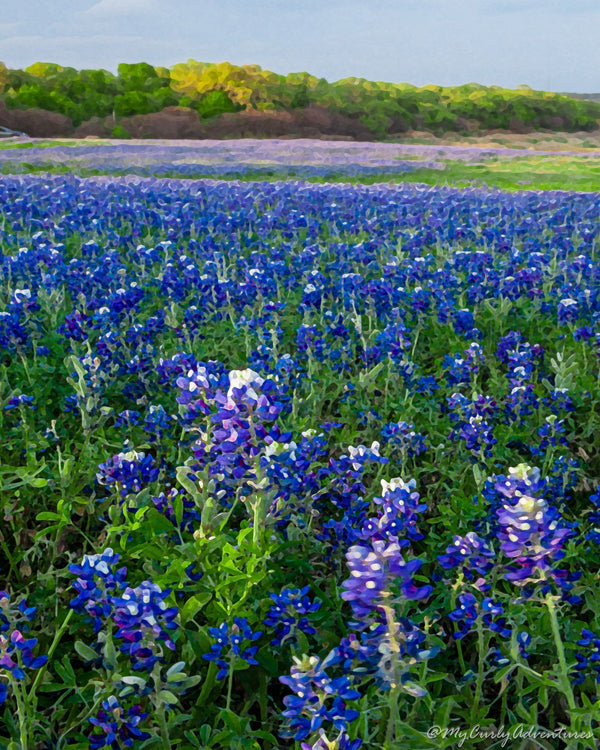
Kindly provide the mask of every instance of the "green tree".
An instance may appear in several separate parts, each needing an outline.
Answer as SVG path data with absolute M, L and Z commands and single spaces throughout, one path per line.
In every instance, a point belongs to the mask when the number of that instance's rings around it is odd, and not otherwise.
M 3 92 L 8 83 L 8 70 L 5 64 L 0 61 L 0 93 Z
M 201 117 L 206 119 L 221 114 L 239 111 L 239 108 L 231 100 L 225 91 L 217 90 L 212 90 L 201 97 L 194 107 L 197 110 Z
M 130 64 L 122 63 L 118 65 L 118 77 L 124 92 L 141 92 L 150 93 L 155 91 L 160 88 L 169 86 L 169 79 L 159 76 L 156 70 L 150 65 L 141 61 L 140 63 Z

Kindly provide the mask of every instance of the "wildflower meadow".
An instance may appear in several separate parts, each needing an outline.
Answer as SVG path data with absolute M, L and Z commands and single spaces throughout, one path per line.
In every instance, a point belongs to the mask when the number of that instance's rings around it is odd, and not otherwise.
M 0 743 L 7 750 L 155 749 L 160 750 L 392 750 L 436 748 L 593 748 L 600 737 L 600 513 L 598 431 L 600 423 L 600 202 L 597 193 L 501 190 L 402 183 L 314 183 L 298 180 L 220 180 L 109 174 L 91 177 L 43 172 L 0 176 Z

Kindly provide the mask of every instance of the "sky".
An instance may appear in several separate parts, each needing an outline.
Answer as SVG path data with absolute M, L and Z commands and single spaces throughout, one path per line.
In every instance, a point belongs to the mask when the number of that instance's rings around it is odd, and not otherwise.
M 512 87 L 525 84 L 537 89 L 585 93 L 600 92 L 600 2 L 596 0 L 167 0 L 24 0 L 4 1 L 0 21 L 0 58 L 9 68 L 23 68 L 39 60 L 79 68 L 104 68 L 115 72 L 119 62 L 144 62 L 167 67 L 190 58 L 206 62 L 252 63 L 281 74 L 303 70 L 332 81 L 351 76 L 383 81 L 451 85 L 474 82 Z

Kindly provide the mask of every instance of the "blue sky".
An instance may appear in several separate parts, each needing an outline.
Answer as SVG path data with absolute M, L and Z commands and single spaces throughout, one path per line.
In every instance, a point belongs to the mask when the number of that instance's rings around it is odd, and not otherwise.
M 550 91 L 600 92 L 600 2 L 593 0 L 174 0 L 42 0 L 5 1 L 0 20 L 0 58 L 10 67 L 24 67 L 39 60 L 77 67 L 102 67 L 115 71 L 118 63 L 143 61 L 166 66 L 191 58 L 209 62 L 255 63 L 280 73 L 305 70 L 333 81 L 350 75 L 385 81 L 449 85 L 473 81 L 510 86 L 525 84 Z

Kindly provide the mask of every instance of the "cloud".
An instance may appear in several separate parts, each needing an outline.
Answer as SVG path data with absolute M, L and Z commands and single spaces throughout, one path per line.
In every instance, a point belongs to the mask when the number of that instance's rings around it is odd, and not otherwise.
M 560 0 L 494 0 L 484 7 L 487 12 L 494 14 L 517 14 L 522 15 L 541 12 L 546 15 L 550 12 L 568 16 L 574 14 L 589 13 L 590 11 L 595 14 L 598 9 L 597 0 L 569 0 L 568 4 Z
M 86 10 L 78 13 L 79 16 L 91 20 L 109 20 L 119 17 L 150 13 L 154 14 L 161 8 L 155 0 L 100 0 L 98 2 Z

